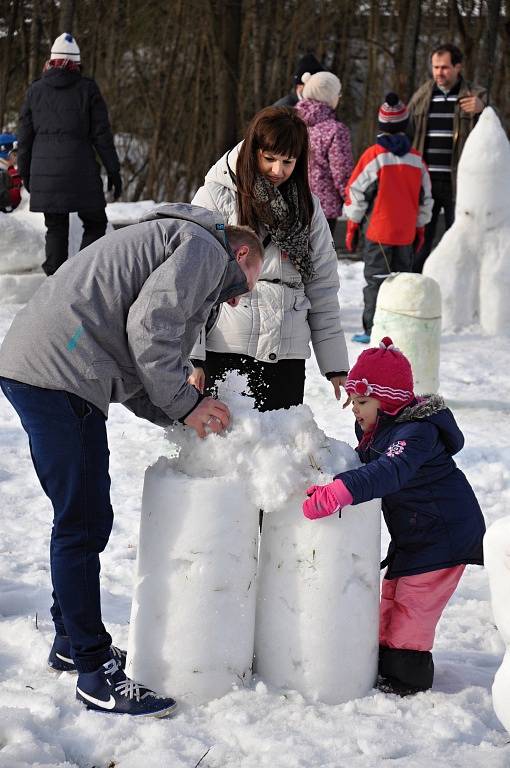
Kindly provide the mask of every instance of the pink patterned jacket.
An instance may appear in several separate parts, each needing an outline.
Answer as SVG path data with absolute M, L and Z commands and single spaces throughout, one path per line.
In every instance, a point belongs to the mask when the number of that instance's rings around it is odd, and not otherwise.
M 345 125 L 336 119 L 334 109 L 324 103 L 310 99 L 303 99 L 297 103 L 296 108 L 300 116 L 308 126 L 311 149 L 309 168 L 310 185 L 312 192 L 319 197 L 323 211 L 328 219 L 335 218 L 341 214 L 344 194 L 344 189 L 353 169 L 352 151 L 349 130 Z

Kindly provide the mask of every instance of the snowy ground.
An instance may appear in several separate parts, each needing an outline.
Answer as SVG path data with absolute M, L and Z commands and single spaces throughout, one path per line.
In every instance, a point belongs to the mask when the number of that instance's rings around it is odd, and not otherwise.
M 178 768 L 276 768 L 374 768 L 387 765 L 410 768 L 508 768 L 510 764 L 510 739 L 493 714 L 490 688 L 504 649 L 491 615 L 487 574 L 480 568 L 470 566 L 440 623 L 435 647 L 436 675 L 433 691 L 406 700 L 378 693 L 342 705 L 329 706 L 306 701 L 297 693 L 272 690 L 259 680 L 207 705 L 194 708 L 183 706 L 177 716 L 168 720 L 138 720 L 89 712 L 74 700 L 75 677 L 50 673 L 45 662 L 52 639 L 52 628 L 48 616 L 50 593 L 47 549 L 50 527 L 50 506 L 35 480 L 24 433 L 6 400 L 0 396 L 0 478 L 4 524 L 0 552 L 0 768 L 39 766 L 58 768 L 148 768 L 164 766 Z M 453 408 L 466 437 L 466 446 L 457 459 L 474 487 L 489 524 L 510 510 L 509 430 L 503 428 L 510 411 L 510 392 L 506 365 L 510 354 L 510 339 L 485 337 L 475 330 L 442 338 L 441 391 Z M 121 406 L 112 406 L 108 427 L 111 453 L 112 494 L 116 520 L 110 543 L 102 559 L 103 613 L 117 645 L 126 646 L 143 477 L 146 467 L 169 449 L 162 430 L 140 421 Z M 320 377 L 314 362 L 309 361 L 306 397 L 320 427 L 332 436 L 354 444 L 352 414 L 338 407 L 329 384 Z M 343 262 L 339 264 L 344 325 L 348 337 L 360 328 L 362 264 Z M 17 306 L 0 306 L 0 339 L 6 333 Z M 362 350 L 350 344 L 351 361 Z

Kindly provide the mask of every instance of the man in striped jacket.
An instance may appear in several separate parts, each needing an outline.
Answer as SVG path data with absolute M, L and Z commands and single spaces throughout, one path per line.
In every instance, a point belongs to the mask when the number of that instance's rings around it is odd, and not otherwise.
M 411 141 L 405 133 L 409 118 L 408 110 L 395 93 L 389 93 L 378 114 L 378 130 L 377 141 L 362 154 L 346 186 L 344 212 L 348 219 L 347 226 L 346 247 L 351 253 L 356 247 L 361 223 L 367 217 L 363 256 L 366 285 L 364 291 L 363 333 L 353 335 L 353 341 L 369 344 L 378 291 L 384 275 L 398 271 L 412 271 L 413 251 L 418 252 L 424 241 L 425 227 L 431 217 L 433 203 L 429 173 L 420 153 L 411 147 Z
M 476 124 L 479 115 L 486 105 L 487 94 L 485 89 L 467 82 L 461 74 L 463 57 L 462 52 L 453 44 L 445 44 L 433 49 L 431 60 L 432 77 L 415 92 L 409 103 L 410 118 L 409 131 L 414 147 L 425 157 L 431 177 L 434 204 L 431 221 L 426 228 L 424 245 L 413 264 L 413 271 L 421 272 L 425 262 L 432 249 L 439 216 L 443 208 L 446 230 L 453 224 L 454 216 L 457 166 L 467 137 Z

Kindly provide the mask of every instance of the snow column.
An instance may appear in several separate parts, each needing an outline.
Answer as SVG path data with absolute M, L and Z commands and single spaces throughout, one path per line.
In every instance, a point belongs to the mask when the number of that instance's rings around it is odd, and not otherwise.
M 177 425 L 169 434 L 173 455 L 158 460 L 146 473 L 136 574 L 128 648 L 128 674 L 159 691 L 197 704 L 220 696 L 249 680 L 255 642 L 257 671 L 267 683 L 328 702 L 338 702 L 366 694 L 374 684 L 377 668 L 380 540 L 380 508 L 377 502 L 345 509 L 340 517 L 311 521 L 303 517 L 302 505 L 308 485 L 329 483 L 334 474 L 358 466 L 359 460 L 350 446 L 327 437 L 316 424 L 307 405 L 261 414 L 252 408 L 252 400 L 226 388 L 218 394 L 228 405 L 233 417 L 228 433 L 199 440 L 194 433 Z M 256 574 L 259 510 L 264 510 L 258 574 Z
M 302 496 L 295 495 L 276 512 L 264 518 L 260 551 L 255 650 L 255 670 L 264 680 L 279 688 L 295 689 L 308 697 L 333 705 L 366 695 L 373 686 L 377 675 L 380 537 L 380 500 L 344 508 L 341 518 L 337 515 L 313 521 L 303 518 L 296 520 L 296 509 L 302 504 Z M 325 478 L 317 477 L 317 483 L 323 483 Z
M 510 732 L 510 610 L 508 597 L 510 586 L 510 515 L 498 520 L 489 527 L 484 538 L 484 559 L 489 577 L 492 606 L 495 622 L 506 646 L 506 651 L 502 664 L 496 674 L 492 689 L 494 711 L 506 729 Z
M 385 279 L 379 290 L 371 338 L 373 345 L 377 345 L 383 337 L 389 336 L 397 347 L 407 356 L 412 365 L 415 392 L 420 394 L 437 392 L 439 385 L 439 358 L 441 327 L 441 295 L 438 283 L 432 278 L 412 273 L 399 273 Z
M 234 475 L 195 477 L 177 472 L 168 459 L 161 459 L 145 473 L 140 534 L 128 646 L 128 675 L 147 684 L 156 691 L 196 704 L 222 696 L 236 686 L 248 682 L 251 675 L 255 610 L 255 589 L 258 519 L 258 509 L 250 504 L 242 478 Z

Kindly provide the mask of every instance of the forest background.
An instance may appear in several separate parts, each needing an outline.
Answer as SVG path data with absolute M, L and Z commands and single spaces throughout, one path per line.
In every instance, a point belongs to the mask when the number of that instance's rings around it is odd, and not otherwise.
M 465 54 L 464 76 L 490 89 L 490 103 L 496 106 L 506 127 L 510 126 L 510 0 L 369 0 L 365 2 L 341 0 L 0 0 L 0 129 L 15 131 L 18 111 L 29 83 L 40 75 L 54 39 L 65 30 L 74 33 L 81 51 L 83 74 L 96 78 L 107 103 L 122 167 L 125 200 L 189 200 L 210 166 L 242 137 L 244 127 L 254 113 L 291 90 L 293 73 L 298 57 L 311 50 L 342 81 L 343 93 L 337 115 L 350 127 L 355 157 L 374 140 L 378 108 L 387 91 L 394 88 L 405 101 L 430 74 L 430 52 L 438 43 L 455 42 Z

